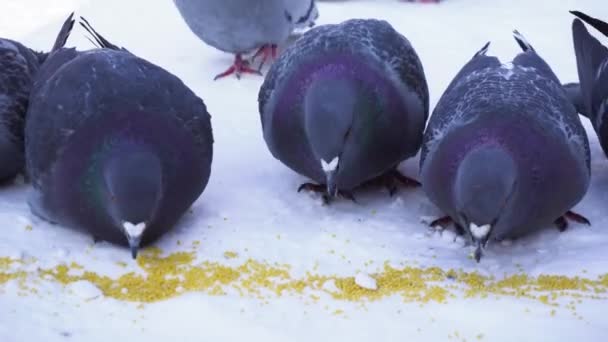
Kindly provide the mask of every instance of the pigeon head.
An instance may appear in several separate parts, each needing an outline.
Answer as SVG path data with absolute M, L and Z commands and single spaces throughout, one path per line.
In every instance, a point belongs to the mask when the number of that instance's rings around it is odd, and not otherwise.
M 103 164 L 101 172 L 102 178 L 102 191 L 105 195 L 104 207 L 115 227 L 123 232 L 131 250 L 133 258 L 136 258 L 141 239 L 147 228 L 153 221 L 162 195 L 162 166 L 159 158 L 143 145 L 131 142 L 118 144 L 119 148 L 114 148 L 108 155 Z
M 479 262 L 482 253 L 482 249 L 487 243 L 504 212 L 509 206 L 516 184 L 516 165 L 512 158 L 504 148 L 497 146 L 483 146 L 472 150 L 465 156 L 458 167 L 454 188 L 454 198 L 458 215 L 458 221 L 470 235 L 476 245 L 475 258 Z
M 357 179 L 352 173 L 356 171 L 354 167 L 347 167 L 355 162 L 348 159 L 351 154 L 345 152 L 350 141 L 350 137 L 353 133 L 353 122 L 358 113 L 367 109 L 365 97 L 359 84 L 352 79 L 340 78 L 321 77 L 310 86 L 306 94 L 304 103 L 305 109 L 305 128 L 312 151 L 321 169 L 325 175 L 328 195 L 333 196 L 337 195 L 339 185 L 353 186 L 351 181 L 344 182 L 344 180 Z

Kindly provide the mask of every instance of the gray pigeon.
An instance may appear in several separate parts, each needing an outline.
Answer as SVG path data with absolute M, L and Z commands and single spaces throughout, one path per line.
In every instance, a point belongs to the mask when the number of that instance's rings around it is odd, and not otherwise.
M 432 223 L 432 225 L 454 222 L 460 231 L 469 235 L 476 246 L 475 257 L 478 262 L 489 239 L 517 238 L 553 222 L 562 230 L 567 228 L 566 218 L 589 224 L 585 218 L 570 211 L 585 195 L 590 182 L 590 156 L 588 138 L 574 107 L 569 101 L 556 75 L 525 39 L 515 30 L 515 39 L 523 50 L 512 62 L 503 64 L 495 57 L 487 56 L 488 42 L 460 71 L 439 100 L 427 127 L 421 154 L 420 171 L 423 188 L 431 200 L 448 216 Z
M 271 67 L 259 93 L 259 108 L 264 138 L 272 155 L 294 171 L 313 180 L 319 184 L 304 184 L 299 188 L 324 192 L 326 201 L 339 193 L 352 199 L 351 190 L 384 175 L 390 175 L 387 180 L 399 180 L 409 184 L 419 184 L 402 176 L 395 170 L 399 163 L 418 153 L 421 144 L 423 132 L 429 110 L 429 93 L 422 64 L 410 42 L 385 21 L 377 20 L 351 19 L 340 24 L 324 25 L 311 29 L 286 50 Z
M 263 65 L 270 57 L 275 58 L 278 46 L 286 42 L 293 31 L 308 26 L 312 26 L 318 17 L 318 11 L 314 0 L 265 0 L 261 1 L 239 0 L 174 0 L 175 5 L 191 31 L 205 43 L 222 51 L 235 54 L 234 64 L 226 71 L 217 75 L 215 80 L 235 73 L 238 79 L 242 73 L 252 73 L 261 75 L 260 71 Z M 257 70 L 251 67 L 251 62 L 261 55 L 263 60 Z M 251 61 L 244 59 L 243 55 L 251 52 L 258 49 Z
M 572 26 L 574 47 L 576 55 L 579 79 L 580 84 L 570 84 L 566 86 L 575 105 L 580 113 L 588 117 L 593 125 L 605 154 L 608 155 L 608 126 L 604 120 L 608 114 L 608 49 L 589 33 L 581 20 L 575 19 Z M 608 24 L 600 20 L 577 11 L 571 11 L 576 15 L 608 37 Z
M 213 139 L 210 118 L 205 105 L 180 79 L 161 68 L 109 42 L 96 32 L 82 18 L 82 23 L 101 48 L 87 51 L 63 48 L 51 54 L 41 70 L 32 90 L 25 127 L 26 155 L 26 168 L 34 189 L 28 202 L 32 211 L 48 221 L 90 233 L 96 239 L 129 246 L 135 259 L 139 247 L 152 242 L 171 229 L 206 187 L 210 176 Z
M 63 25 L 53 47 L 49 53 L 33 51 L 17 41 L 0 38 L 0 182 L 12 180 L 18 174 L 23 171 L 24 163 L 24 140 L 23 133 L 25 116 L 28 104 L 28 99 L 33 81 L 36 76 L 41 65 L 49 54 L 63 47 L 73 26 L 72 14 L 70 15 Z

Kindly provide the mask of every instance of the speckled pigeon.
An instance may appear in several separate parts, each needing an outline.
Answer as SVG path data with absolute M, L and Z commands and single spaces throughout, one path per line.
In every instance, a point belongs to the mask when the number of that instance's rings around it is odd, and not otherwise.
M 323 192 L 326 200 L 338 194 L 352 198 L 352 190 L 383 175 L 391 175 L 406 183 L 418 183 L 404 177 L 396 171 L 397 164 L 418 153 L 429 109 L 429 93 L 422 64 L 410 42 L 387 22 L 379 20 L 352 19 L 338 24 L 324 25 L 311 29 L 286 50 L 271 67 L 259 93 L 259 108 L 264 138 L 272 155 L 294 171 L 313 180 L 319 184 L 304 184 L 301 188 Z
M 275 58 L 277 53 L 277 47 L 286 42 L 291 33 L 296 29 L 314 25 L 314 21 L 318 18 L 318 11 L 314 0 L 267 0 L 261 1 L 239 0 L 173 0 L 184 20 L 192 32 L 207 44 L 222 51 L 235 54 L 234 64 L 226 71 L 217 75 L 215 80 L 234 73 L 239 78 L 242 73 L 252 73 L 261 75 L 260 70 L 268 58 Z M 250 60 L 245 60 L 243 55 L 258 49 L 251 61 L 262 55 L 262 61 L 258 69 L 252 69 Z
M 26 150 L 26 167 L 34 188 L 29 201 L 32 211 L 46 220 L 90 233 L 96 239 L 129 246 L 135 259 L 139 247 L 152 242 L 174 227 L 179 219 L 204 190 L 210 177 L 213 139 L 210 118 L 205 105 L 180 79 L 161 68 L 107 41 L 83 19 L 81 23 L 101 47 L 87 51 L 64 48 L 54 52 L 43 66 L 33 88 L 25 126 Z
M 522 35 L 514 31 L 516 40 L 523 50 L 511 63 L 502 64 L 496 57 L 486 56 L 489 42 L 470 60 L 456 76 L 440 99 L 426 129 L 420 164 L 420 171 L 423 188 L 431 200 L 448 216 L 432 223 L 432 225 L 453 221 L 462 233 L 467 232 L 476 246 L 475 257 L 478 262 L 489 239 L 517 238 L 553 222 L 562 230 L 567 227 L 566 218 L 588 223 L 585 218 L 570 211 L 585 195 L 590 182 L 590 156 L 588 138 L 580 120 L 555 74 Z
M 601 145 L 606 155 L 608 155 L 608 124 L 604 121 L 608 113 L 608 49 L 589 33 L 581 20 L 574 18 L 572 29 L 580 84 L 570 84 L 565 86 L 572 91 L 571 96 L 579 112 L 589 118 L 598 136 Z M 576 15 L 608 37 L 608 24 L 578 11 L 571 11 Z
M 25 163 L 23 134 L 25 116 L 28 104 L 28 99 L 33 81 L 41 65 L 46 59 L 49 54 L 63 47 L 74 24 L 72 13 L 64 23 L 50 52 L 37 52 L 14 40 L 0 38 L 0 182 L 11 180 L 22 171 Z

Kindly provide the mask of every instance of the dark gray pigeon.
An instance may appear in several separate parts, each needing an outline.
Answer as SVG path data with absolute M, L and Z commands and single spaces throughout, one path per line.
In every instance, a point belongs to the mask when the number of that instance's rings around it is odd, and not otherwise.
M 601 145 L 606 155 L 608 155 L 608 124 L 604 121 L 608 114 L 608 49 L 589 33 L 581 20 L 574 19 L 572 27 L 574 45 L 577 63 L 579 79 L 580 84 L 570 84 L 565 86 L 579 112 L 589 118 L 598 136 Z M 571 11 L 576 15 L 608 37 L 608 24 L 578 11 Z
M 418 153 L 429 109 L 429 95 L 423 67 L 410 42 L 385 21 L 375 20 L 351 19 L 340 24 L 325 25 L 311 29 L 285 51 L 271 67 L 259 93 L 259 107 L 264 138 L 272 155 L 294 171 L 313 180 L 319 184 L 305 184 L 299 188 L 325 192 L 327 200 L 339 193 L 352 199 L 351 190 L 382 175 L 390 175 L 407 183 L 417 182 L 409 180 L 396 171 L 397 164 Z
M 267 58 L 276 58 L 278 45 L 284 44 L 294 30 L 313 25 L 318 16 L 318 11 L 314 0 L 266 0 L 262 1 L 240 0 L 173 0 L 182 17 L 192 32 L 205 43 L 222 51 L 235 54 L 235 62 L 228 70 L 217 75 L 215 79 L 234 74 L 239 78 L 242 73 L 250 73 L 261 74 L 260 71 Z M 251 61 L 262 55 L 262 61 L 258 69 L 253 69 L 249 60 L 244 59 L 243 55 L 258 49 Z
M 490 239 L 517 238 L 553 222 L 563 231 L 567 226 L 566 218 L 588 223 L 585 218 L 569 211 L 585 196 L 590 180 L 590 155 L 587 135 L 573 105 L 569 101 L 556 75 L 525 39 L 515 30 L 515 39 L 523 50 L 512 62 L 503 64 L 495 57 L 486 56 L 489 42 L 470 60 L 456 76 L 440 99 L 426 129 L 420 164 L 422 186 L 429 197 L 448 217 L 432 222 L 432 225 L 454 222 L 462 233 L 468 233 L 476 246 L 475 258 L 479 261 L 482 251 Z
M 14 40 L 0 38 L 0 182 L 12 180 L 18 174 L 23 171 L 25 161 L 24 152 L 24 121 L 28 103 L 28 99 L 33 81 L 37 74 L 40 67 L 49 54 L 63 47 L 74 24 L 72 13 L 64 23 L 50 52 L 37 52 Z
M 29 200 L 32 211 L 46 220 L 88 232 L 96 239 L 129 246 L 135 259 L 139 247 L 154 241 L 173 227 L 182 215 L 201 194 L 207 185 L 210 175 L 213 139 L 210 118 L 205 105 L 180 79 L 161 68 L 109 42 L 91 28 L 84 18 L 82 23 L 101 48 L 82 52 L 74 49 L 61 49 L 52 54 L 42 68 L 32 91 L 25 127 L 26 149 L 26 167 L 33 184 L 33 192 Z

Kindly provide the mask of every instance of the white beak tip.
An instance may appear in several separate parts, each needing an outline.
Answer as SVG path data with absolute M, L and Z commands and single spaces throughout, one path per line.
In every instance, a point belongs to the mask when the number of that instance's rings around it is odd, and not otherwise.
M 490 224 L 482 225 L 479 226 L 474 223 L 470 223 L 469 228 L 471 233 L 473 237 L 479 240 L 486 238 L 489 233 L 491 229 L 491 225 Z
M 123 227 L 125 231 L 126 234 L 131 238 L 137 238 L 141 236 L 146 228 L 146 224 L 145 222 L 141 222 L 136 224 L 134 224 L 130 222 L 123 222 Z
M 328 163 L 323 159 L 321 159 L 321 165 L 324 172 L 329 173 L 327 172 L 332 172 L 336 170 L 339 162 L 339 157 L 336 157 Z

